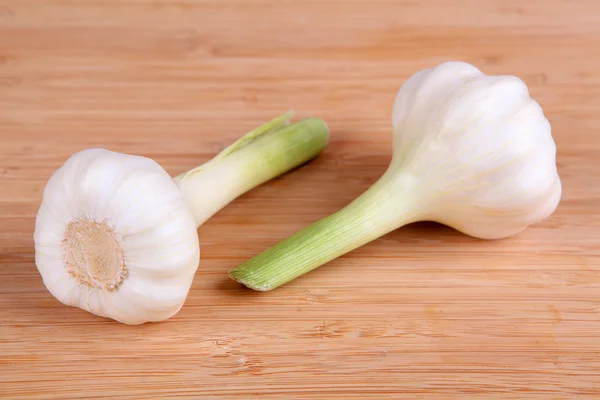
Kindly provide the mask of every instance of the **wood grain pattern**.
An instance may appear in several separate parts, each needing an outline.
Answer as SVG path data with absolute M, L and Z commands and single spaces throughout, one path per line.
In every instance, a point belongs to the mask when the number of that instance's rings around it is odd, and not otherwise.
M 0 9 L 0 399 L 152 399 L 175 398 L 214 399 L 463 399 L 599 399 L 600 393 L 600 2 L 559 0 L 345 1 L 40 0 L 1 0 Z M 553 217 L 506 241 L 478 241 L 436 224 L 415 224 L 390 234 L 270 293 L 254 293 L 229 280 L 225 272 L 291 233 L 345 205 L 378 178 L 391 158 L 390 113 L 396 90 L 413 72 L 449 59 L 470 61 L 489 73 L 513 73 L 524 79 L 552 122 L 565 194 Z M 203 258 L 186 306 L 176 317 L 164 323 L 127 327 L 62 305 L 46 291 L 34 265 L 32 231 L 43 188 L 50 175 L 71 153 L 93 145 L 153 157 L 174 175 L 209 158 L 249 128 L 292 107 L 299 117 L 314 115 L 326 118 L 331 129 L 332 143 L 320 158 L 239 198 L 198 230 Z

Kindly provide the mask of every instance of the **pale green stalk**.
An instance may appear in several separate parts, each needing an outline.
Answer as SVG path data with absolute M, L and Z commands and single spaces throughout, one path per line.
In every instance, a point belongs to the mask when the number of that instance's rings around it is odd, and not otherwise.
M 327 126 L 323 120 L 316 118 L 309 118 L 290 124 L 292 113 L 288 112 L 270 121 L 248 133 L 206 163 L 180 175 L 175 178 L 183 194 L 185 200 L 192 212 L 198 226 L 204 222 L 226 205 L 236 198 L 255 187 L 307 162 L 317 156 L 327 145 L 329 136 Z
M 403 191 L 394 189 L 403 183 L 394 178 L 395 174 L 387 172 L 379 181 L 343 209 L 309 226 L 249 260 L 230 273 L 230 277 L 248 287 L 260 291 L 268 291 L 276 288 L 336 258 L 380 237 L 401 226 L 414 220 L 414 214 L 407 210 L 414 209 L 409 198 L 403 198 L 398 194 Z

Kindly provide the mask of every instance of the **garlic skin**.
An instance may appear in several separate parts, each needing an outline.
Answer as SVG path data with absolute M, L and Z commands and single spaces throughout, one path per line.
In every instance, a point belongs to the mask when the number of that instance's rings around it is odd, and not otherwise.
M 516 234 L 551 215 L 559 205 L 562 189 L 556 165 L 556 147 L 551 134 L 551 126 L 538 103 L 532 99 L 524 82 L 514 76 L 488 76 L 471 64 L 452 60 L 418 72 L 408 79 L 397 93 L 392 112 L 393 138 L 393 156 L 388 168 L 381 178 L 360 196 L 342 209 L 316 222 L 257 255 L 229 273 L 231 278 L 254 290 L 265 291 L 274 289 L 324 264 L 409 223 L 427 220 L 442 223 L 470 236 L 483 239 L 500 239 Z
M 515 76 L 487 76 L 475 67 L 465 62 L 447 62 L 432 68 L 423 70 L 411 77 L 398 92 L 393 106 L 393 160 L 390 167 L 391 172 L 401 171 L 396 178 L 399 182 L 411 181 L 410 190 L 421 205 L 422 211 L 418 218 L 440 222 L 473 237 L 485 239 L 498 239 L 511 236 L 551 215 L 557 207 L 561 196 L 561 184 L 556 165 L 556 146 L 551 134 L 551 126 L 538 103 L 532 99 L 524 82 Z
M 196 229 L 231 201 L 257 186 L 307 162 L 317 156 L 328 144 L 328 128 L 322 119 L 309 118 L 290 124 L 292 115 L 290 111 L 249 132 L 207 162 L 173 178 L 158 164 L 150 158 L 119 153 L 103 149 L 87 149 L 74 154 L 52 175 L 46 185 L 36 219 L 34 235 L 36 265 L 49 292 L 63 304 L 80 308 L 93 314 L 132 325 L 166 320 L 179 312 L 185 302 L 200 260 L 200 247 Z
M 94 314 L 130 324 L 167 319 L 176 314 L 183 305 L 199 263 L 200 251 L 194 218 L 174 180 L 154 161 L 148 158 L 118 153 L 103 149 L 87 149 L 73 155 L 52 175 L 44 191 L 43 201 L 38 214 L 34 236 L 36 247 L 35 259 L 45 285 L 52 295 L 65 304 L 83 309 Z M 87 221 L 109 229 L 114 239 L 114 244 L 98 241 L 82 244 L 86 232 L 94 232 L 93 226 L 82 226 L 81 232 L 69 232 L 69 225 L 75 221 Z M 110 264 L 115 264 L 115 252 L 121 252 L 126 276 L 119 282 L 118 276 L 105 277 L 115 282 L 115 288 L 108 289 L 97 277 L 110 274 Z M 69 233 L 82 236 L 83 240 L 68 240 Z M 65 260 L 70 258 L 72 262 L 68 266 Z

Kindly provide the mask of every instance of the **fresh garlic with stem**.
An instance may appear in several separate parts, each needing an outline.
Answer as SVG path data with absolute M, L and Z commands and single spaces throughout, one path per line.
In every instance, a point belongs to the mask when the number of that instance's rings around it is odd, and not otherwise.
M 451 61 L 418 72 L 402 85 L 395 100 L 393 110 L 393 156 L 388 169 L 374 185 L 343 209 L 311 225 L 244 263 L 229 274 L 232 278 L 255 290 L 269 291 L 406 224 L 422 220 L 437 221 L 475 238 L 498 239 L 513 235 L 551 215 L 559 204 L 562 189 L 556 165 L 556 146 L 551 134 L 551 127 L 538 103 L 532 99 L 524 82 L 513 76 L 487 76 L 474 66 L 464 62 Z
M 310 118 L 289 124 L 293 113 L 289 112 L 251 131 L 208 162 L 174 178 L 150 158 L 119 153 L 103 149 L 87 149 L 74 154 L 52 176 L 45 187 L 42 203 L 37 215 L 34 235 L 36 265 L 49 292 L 64 304 L 80 308 L 94 314 L 128 324 L 137 324 L 168 319 L 177 313 L 184 304 L 199 263 L 200 251 L 196 229 L 216 212 L 243 193 L 316 157 L 328 144 L 328 128 L 322 119 Z

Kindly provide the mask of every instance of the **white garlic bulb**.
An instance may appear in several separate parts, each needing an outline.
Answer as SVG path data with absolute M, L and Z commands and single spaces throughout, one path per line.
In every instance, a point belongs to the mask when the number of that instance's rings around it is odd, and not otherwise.
M 484 239 L 499 239 L 513 235 L 551 215 L 558 205 L 561 195 L 561 184 L 556 165 L 556 147 L 551 134 L 551 127 L 538 103 L 532 99 L 524 82 L 513 76 L 488 76 L 472 65 L 464 62 L 447 62 L 414 74 L 400 89 L 393 106 L 393 158 L 385 174 L 368 190 L 343 209 L 315 223 L 260 254 L 229 273 L 232 278 L 255 290 L 271 290 L 317 267 L 408 223 L 424 220 L 441 222 L 471 236 Z
M 511 236 L 552 214 L 558 205 L 561 195 L 561 185 L 556 165 L 556 146 L 551 134 L 551 126 L 538 103 L 532 99 L 524 82 L 515 76 L 487 76 L 475 67 L 465 62 L 446 62 L 434 68 L 424 70 L 411 77 L 398 92 L 393 109 L 394 149 L 391 171 L 401 171 L 402 179 L 410 179 L 410 189 L 418 199 L 420 211 L 419 218 L 440 222 L 472 236 L 485 239 L 496 239 Z
M 159 165 L 149 158 L 117 153 L 102 149 L 87 149 L 73 155 L 50 179 L 45 189 L 43 202 L 38 214 L 35 233 L 36 263 L 48 290 L 62 303 L 84 309 L 94 314 L 133 324 L 170 318 L 183 305 L 199 261 L 199 247 L 194 219 L 176 183 Z
M 329 131 L 322 120 L 311 118 L 289 125 L 290 112 L 254 130 L 207 163 L 173 179 L 154 161 L 145 157 L 123 154 L 103 149 L 87 149 L 73 155 L 49 178 L 37 217 L 34 235 L 36 265 L 49 292 L 61 302 L 126 324 L 137 324 L 168 319 L 177 313 L 184 304 L 199 263 L 200 251 L 196 229 L 207 219 L 232 200 L 250 189 L 315 157 L 327 144 Z

